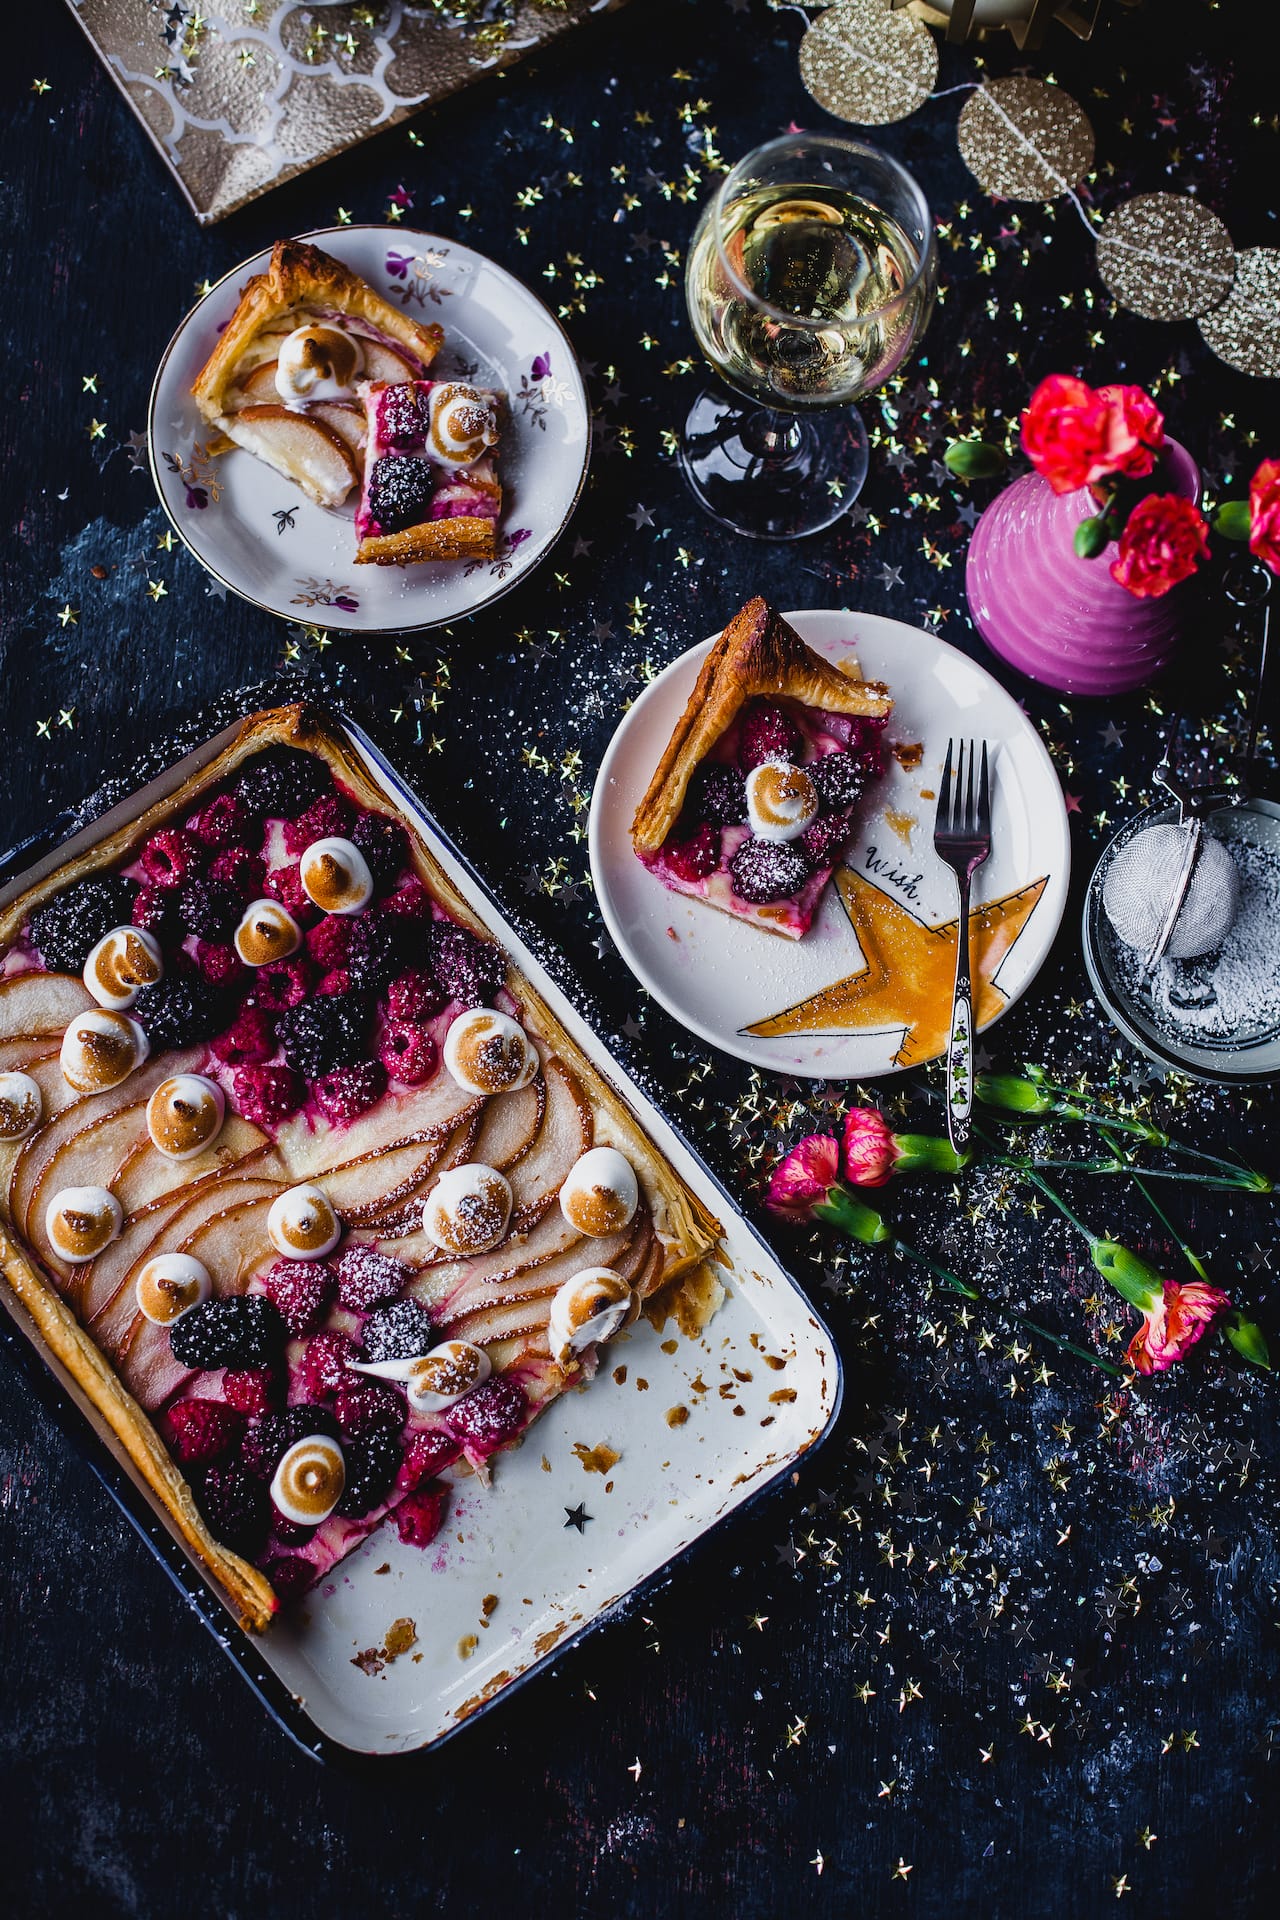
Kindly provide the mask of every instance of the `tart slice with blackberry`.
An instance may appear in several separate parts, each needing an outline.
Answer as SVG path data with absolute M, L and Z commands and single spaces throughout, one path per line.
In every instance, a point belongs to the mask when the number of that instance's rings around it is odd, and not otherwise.
M 367 419 L 363 489 L 355 520 L 359 539 L 356 562 L 386 565 L 494 557 L 497 523 L 503 499 L 495 462 L 505 407 L 505 396 L 460 382 L 417 380 L 369 383 L 363 390 Z
M 884 729 L 893 704 L 885 686 L 862 679 L 851 661 L 837 667 L 808 647 L 782 616 L 758 597 L 740 611 L 715 642 L 633 820 L 632 837 L 637 856 L 673 891 L 688 894 L 765 930 L 798 940 L 808 931 L 834 868 L 851 834 L 853 813 L 867 789 L 884 772 Z

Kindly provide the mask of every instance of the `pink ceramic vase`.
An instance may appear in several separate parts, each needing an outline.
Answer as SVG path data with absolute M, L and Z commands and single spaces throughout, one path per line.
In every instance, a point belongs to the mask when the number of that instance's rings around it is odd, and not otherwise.
M 1026 675 L 1062 691 L 1091 696 L 1115 696 L 1145 684 L 1170 661 L 1194 601 L 1195 581 L 1187 581 L 1157 598 L 1136 598 L 1113 579 L 1109 567 L 1119 551 L 1113 542 L 1097 559 L 1080 559 L 1072 546 L 1076 526 L 1098 510 L 1088 488 L 1059 496 L 1038 473 L 1029 473 L 1010 484 L 985 510 L 973 531 L 967 559 L 966 588 L 973 621 L 992 650 Z M 1198 503 L 1201 478 L 1193 459 L 1179 443 L 1169 440 L 1154 490 L 1177 493 Z

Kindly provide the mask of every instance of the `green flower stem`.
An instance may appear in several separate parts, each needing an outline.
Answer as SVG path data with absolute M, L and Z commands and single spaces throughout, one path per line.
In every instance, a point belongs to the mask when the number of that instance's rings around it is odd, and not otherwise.
M 1131 1163 L 1119 1157 L 1118 1153 L 1110 1160 L 1037 1159 L 1033 1161 L 1006 1155 L 988 1154 L 988 1162 L 1027 1172 L 1039 1168 L 1103 1175 L 1128 1175 L 1136 1179 L 1138 1173 Z M 1256 1190 L 1250 1178 L 1230 1177 L 1225 1174 L 1201 1174 L 1184 1172 L 1176 1169 L 1144 1169 L 1144 1176 L 1153 1179 L 1175 1180 L 1182 1184 L 1197 1184 L 1221 1190 L 1244 1191 Z
M 813 1217 L 840 1227 L 852 1237 L 865 1244 L 880 1244 L 892 1238 L 890 1230 L 879 1213 L 855 1198 L 848 1188 L 841 1184 L 836 1184 L 829 1189 L 826 1200 L 813 1208 Z
M 1058 1118 L 1101 1128 L 1105 1132 L 1122 1133 L 1137 1137 L 1142 1142 L 1217 1168 L 1224 1177 L 1233 1176 L 1233 1183 L 1241 1188 L 1261 1193 L 1274 1191 L 1274 1183 L 1266 1175 L 1211 1154 L 1172 1137 L 1147 1123 L 1115 1116 L 1089 1096 L 1082 1096 L 1045 1078 L 1041 1070 L 1028 1067 L 1025 1080 L 995 1075 L 979 1076 L 974 1086 L 979 1099 L 1030 1119 Z M 1026 1089 L 1020 1096 L 1014 1089 Z M 1159 1177 L 1187 1177 L 1165 1174 Z
M 1114 1363 L 1079 1346 L 1027 1316 L 982 1292 L 971 1283 L 937 1264 L 909 1243 L 895 1237 L 890 1244 L 894 1252 L 922 1266 L 946 1287 L 988 1310 L 1001 1314 L 1022 1328 L 1045 1340 L 1058 1350 L 1080 1359 L 1117 1378 L 1124 1377 L 1123 1370 Z

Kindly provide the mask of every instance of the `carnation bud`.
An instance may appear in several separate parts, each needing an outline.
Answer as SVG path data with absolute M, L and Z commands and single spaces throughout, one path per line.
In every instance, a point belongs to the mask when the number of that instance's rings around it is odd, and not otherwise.
M 1105 517 L 1097 515 L 1086 518 L 1077 525 L 1072 539 L 1076 556 L 1087 560 L 1096 558 L 1103 553 L 1108 543 L 1109 535 Z
M 1120 1244 L 1110 1240 L 1097 1239 L 1091 1242 L 1091 1256 L 1096 1269 L 1118 1293 L 1141 1311 L 1147 1313 L 1162 1301 L 1164 1291 L 1163 1277 L 1142 1258 Z
M 993 477 L 1003 471 L 1006 465 L 1006 455 L 1002 448 L 982 441 L 967 440 L 950 443 L 944 454 L 944 464 L 952 474 L 963 480 L 979 479 Z
M 1230 500 L 1223 503 L 1214 516 L 1212 524 L 1215 531 L 1228 540 L 1239 542 L 1248 542 L 1251 531 L 1251 517 L 1249 503 L 1242 500 Z
M 1030 1078 L 1020 1078 L 1011 1075 L 980 1073 L 975 1077 L 975 1091 L 979 1100 L 985 1104 L 1015 1112 L 1033 1114 L 1046 1114 L 1054 1112 L 1058 1104 L 1052 1096 Z

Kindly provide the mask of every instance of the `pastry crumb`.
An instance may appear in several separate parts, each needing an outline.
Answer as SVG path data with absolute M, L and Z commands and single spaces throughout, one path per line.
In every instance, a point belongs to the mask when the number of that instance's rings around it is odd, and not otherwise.
M 665 1416 L 668 1426 L 673 1428 L 684 1424 L 690 1418 L 688 1407 L 682 1404 L 678 1404 L 668 1409 Z
M 412 1648 L 417 1642 L 418 1635 L 415 1621 L 411 1618 L 405 1617 L 395 1621 L 389 1629 L 385 1638 L 383 1650 L 386 1661 L 390 1663 Z
M 613 1371 L 612 1377 L 615 1384 L 620 1386 L 626 1383 L 628 1371 L 626 1365 L 619 1365 Z
M 622 1458 L 621 1453 L 604 1442 L 593 1448 L 588 1448 L 585 1443 L 578 1442 L 574 1445 L 572 1451 L 587 1473 L 606 1474 Z
M 477 1634 L 469 1634 L 461 1637 L 458 1642 L 457 1647 L 458 1657 L 463 1660 L 469 1660 L 477 1649 L 479 1643 Z
M 769 1394 L 770 1403 L 793 1403 L 797 1397 L 797 1391 L 792 1388 L 784 1388 Z
M 386 1575 L 390 1570 L 390 1562 L 385 1562 L 373 1570 L 376 1575 Z

